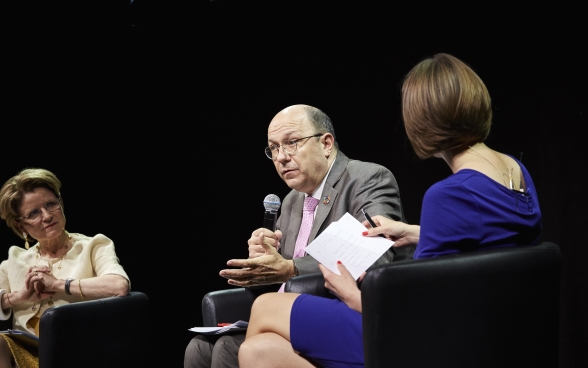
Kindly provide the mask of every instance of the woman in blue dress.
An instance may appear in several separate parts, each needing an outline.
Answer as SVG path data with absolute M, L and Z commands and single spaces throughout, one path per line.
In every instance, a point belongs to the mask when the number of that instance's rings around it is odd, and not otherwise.
M 395 242 L 394 247 L 415 246 L 415 259 L 480 249 L 533 244 L 538 243 L 541 230 L 541 212 L 532 178 L 520 161 L 509 155 L 492 150 L 484 143 L 490 131 L 492 119 L 491 99 L 483 82 L 469 66 L 451 55 L 441 53 L 421 61 L 405 77 L 402 88 L 402 111 L 406 132 L 416 154 L 422 159 L 433 157 L 443 158 L 454 174 L 428 188 L 423 200 L 420 225 L 406 224 L 377 215 L 372 218 L 378 226 L 374 229 L 364 222 L 368 230 L 362 235 L 369 236 L 384 235 Z M 239 367 L 364 367 L 361 316 L 362 308 L 360 291 L 355 280 L 343 265 L 339 264 L 340 276 L 319 265 L 325 279 L 325 286 L 339 298 L 331 299 L 297 293 L 268 293 L 257 298 L 253 305 L 246 338 L 239 351 Z

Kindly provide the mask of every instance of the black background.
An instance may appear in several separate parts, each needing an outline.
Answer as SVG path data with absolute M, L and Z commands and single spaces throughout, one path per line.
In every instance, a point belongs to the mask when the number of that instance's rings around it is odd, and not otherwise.
M 331 117 L 341 150 L 351 158 L 381 163 L 396 175 L 408 222 L 419 223 L 422 196 L 430 185 L 451 173 L 440 159 L 418 161 L 406 137 L 399 112 L 401 79 L 415 63 L 438 52 L 450 53 L 468 63 L 486 83 L 493 101 L 494 123 L 487 145 L 499 151 L 521 157 L 535 180 L 544 217 L 543 239 L 558 243 L 563 255 L 560 344 L 560 367 L 579 367 L 588 363 L 588 303 L 587 250 L 583 245 L 586 201 L 586 63 L 582 54 L 586 41 L 577 21 L 580 9 L 560 8 L 509 9 L 487 4 L 475 8 L 421 4 L 405 5 L 392 4 L 286 1 L 217 1 L 196 2 L 136 0 L 128 13 L 128 3 L 113 6 L 78 5 L 73 15 L 24 19 L 36 32 L 8 40 L 7 53 L 10 66 L 5 68 L 5 115 L 2 169 L 4 181 L 24 167 L 42 167 L 52 171 L 61 179 L 68 231 L 93 235 L 100 232 L 114 240 L 118 256 L 132 280 L 132 289 L 145 292 L 152 302 L 152 348 L 145 353 L 172 366 L 182 366 L 184 348 L 194 334 L 188 328 L 202 325 L 200 299 L 209 291 L 231 287 L 218 274 L 229 258 L 247 258 L 247 238 L 263 223 L 263 198 L 271 192 L 283 199 L 288 190 L 265 155 L 267 126 L 277 111 L 298 102 L 319 107 Z M 0 231 L 2 249 L 23 242 L 6 227 Z

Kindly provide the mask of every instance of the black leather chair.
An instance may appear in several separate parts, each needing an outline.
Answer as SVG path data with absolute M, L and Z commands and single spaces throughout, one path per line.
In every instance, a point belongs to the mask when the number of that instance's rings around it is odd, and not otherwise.
M 112 297 L 63 305 L 46 310 L 40 319 L 39 361 L 40 368 L 85 368 L 102 367 L 115 368 L 147 366 L 146 354 L 148 341 L 148 333 L 150 328 L 149 300 L 146 294 L 138 291 L 131 291 L 129 295 L 122 297 Z
M 478 251 L 378 266 L 369 271 L 361 284 L 365 363 L 367 368 L 382 367 L 449 367 L 453 368 L 516 367 L 558 367 L 558 331 L 561 257 L 559 247 L 553 243 L 545 242 L 535 246 L 524 246 Z
M 558 333 L 561 254 L 558 246 L 548 241 L 538 245 L 502 248 L 449 255 L 426 259 L 401 261 L 373 267 L 361 282 L 365 363 L 367 368 L 395 367 L 449 367 L 453 368 L 468 367 L 556 367 L 558 358 Z M 217 322 L 233 322 L 237 320 L 248 320 L 252 302 L 257 295 L 247 288 L 211 292 L 204 297 L 202 307 L 205 326 L 215 326 Z M 325 287 L 322 273 L 294 277 L 286 283 L 285 290 L 329 297 L 334 297 Z

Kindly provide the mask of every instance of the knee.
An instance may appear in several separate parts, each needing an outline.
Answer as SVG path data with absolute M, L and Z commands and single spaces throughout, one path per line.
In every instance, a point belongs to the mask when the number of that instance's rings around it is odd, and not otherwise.
M 188 354 L 188 352 L 199 352 L 207 350 L 209 350 L 212 348 L 212 344 L 203 338 L 202 335 L 198 335 L 191 340 L 186 348 L 186 354 Z
M 220 337 L 214 345 L 212 355 L 212 367 L 238 367 L 238 352 L 240 347 L 241 341 L 233 336 L 229 335 Z
M 252 305 L 252 311 L 255 310 L 262 308 L 270 302 L 274 297 L 275 293 L 267 293 L 259 295 L 257 298 L 256 297 Z
M 267 293 L 259 296 L 255 299 L 252 306 L 250 318 L 250 322 L 252 320 L 259 321 L 262 317 L 267 316 L 269 311 L 270 313 L 273 308 L 273 305 L 275 301 L 275 293 Z
M 214 349 L 228 350 L 230 351 L 232 350 L 237 351 L 240 345 L 237 340 L 230 335 L 226 335 L 221 337 L 220 337 L 216 343 Z
M 252 306 L 247 334 L 250 337 L 265 332 L 273 332 L 289 339 L 289 332 L 290 318 L 293 304 L 300 294 L 294 293 L 265 293 L 256 298 Z
M 202 335 L 198 335 L 191 340 L 187 346 L 185 350 L 184 363 L 184 367 L 198 367 L 210 365 L 211 358 L 212 352 L 212 344 L 205 339 Z
M 239 367 L 242 368 L 256 367 L 254 368 L 265 367 L 275 367 L 277 363 L 276 359 L 287 359 L 287 353 L 293 351 L 288 342 L 280 336 L 273 333 L 263 333 L 246 339 L 242 344 L 238 354 Z
M 251 367 L 256 360 L 257 359 L 261 358 L 260 353 L 262 352 L 263 346 L 259 342 L 259 335 L 247 339 L 242 343 L 238 353 L 239 367 Z

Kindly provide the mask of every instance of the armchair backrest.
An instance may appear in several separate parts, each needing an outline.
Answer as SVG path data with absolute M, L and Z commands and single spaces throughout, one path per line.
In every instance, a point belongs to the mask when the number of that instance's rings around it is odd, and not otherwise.
M 453 368 L 514 367 L 556 367 L 558 362 L 558 330 L 561 254 L 558 246 L 548 241 L 535 246 L 523 246 L 486 250 L 387 264 L 375 267 L 368 272 L 361 285 L 365 363 L 367 367 L 449 367 Z

